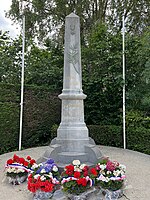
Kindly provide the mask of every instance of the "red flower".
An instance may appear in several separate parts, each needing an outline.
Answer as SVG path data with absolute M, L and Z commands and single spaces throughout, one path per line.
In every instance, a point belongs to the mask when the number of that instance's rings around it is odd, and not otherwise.
M 74 171 L 74 166 L 73 165 L 69 165 L 65 167 L 66 169 L 70 171 Z
M 73 175 L 73 171 L 66 170 L 66 174 L 70 176 Z
M 89 167 L 87 166 L 86 165 L 83 169 L 83 171 L 88 171 Z
M 15 153 L 13 157 L 14 162 L 20 163 L 19 162 L 20 159 L 19 158 L 19 155 L 18 157 Z
M 13 161 L 14 160 L 10 159 L 6 161 L 8 162 L 7 163 L 8 165 L 13 163 Z
M 85 176 L 88 176 L 88 171 L 86 171 L 82 174 Z
M 75 179 L 76 178 L 80 178 L 81 175 L 79 171 L 78 173 L 77 170 L 74 174 Z
M 74 166 L 73 165 L 69 165 L 65 167 L 66 171 L 65 173 L 70 176 L 71 175 L 73 174 L 74 170 Z
M 29 182 L 32 181 L 32 174 L 29 174 L 28 179 Z
M 26 157 L 27 160 L 31 160 L 31 157 L 29 156 Z
M 31 166 L 32 165 L 37 162 L 33 159 L 31 159 L 30 162 Z
M 27 167 L 29 163 L 26 161 L 24 161 L 24 166 L 26 166 Z
M 86 186 L 87 184 L 87 180 L 85 178 L 81 178 L 77 180 L 77 184 L 79 185 Z
M 89 168 L 90 167 L 86 166 L 83 168 L 83 174 L 84 176 L 88 176 L 88 172 Z
M 19 157 L 19 163 L 24 165 L 25 159 L 21 157 L 20 159 Z
M 97 176 L 97 174 L 98 174 L 96 169 L 95 168 L 91 168 L 90 172 L 95 176 Z
M 29 190 L 34 193 L 36 192 L 36 186 L 35 188 L 36 185 L 34 183 L 28 182 L 28 190 Z

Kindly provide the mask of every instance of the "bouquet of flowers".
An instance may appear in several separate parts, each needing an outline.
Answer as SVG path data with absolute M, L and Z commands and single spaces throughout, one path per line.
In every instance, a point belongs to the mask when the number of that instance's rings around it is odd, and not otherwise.
M 122 188 L 125 178 L 126 178 L 125 173 L 126 167 L 123 165 L 115 161 L 111 161 L 107 158 L 106 158 L 101 161 L 97 163 L 96 168 L 96 169 L 98 173 L 98 177 L 96 178 L 97 182 L 102 188 L 114 191 L 119 190 L 121 188 Z
M 125 173 L 126 167 L 123 165 L 115 161 L 111 161 L 107 158 L 104 158 L 104 159 L 97 163 L 96 167 L 94 168 L 97 170 L 98 174 L 97 178 L 95 180 L 95 184 L 101 187 L 101 190 L 102 192 L 105 196 L 105 200 L 112 200 L 110 199 L 116 200 L 121 197 L 123 196 L 123 188 L 125 177 L 126 179 Z
M 84 192 L 89 189 L 89 188 L 93 186 L 93 182 L 91 178 L 90 179 L 90 175 L 96 176 L 97 175 L 97 171 L 93 169 L 89 169 L 89 167 L 85 164 L 81 164 L 79 160 L 74 160 L 72 163 L 72 164 L 65 166 L 64 170 L 61 175 L 62 177 L 61 183 L 64 191 L 69 193 L 71 194 L 78 195 Z M 93 174 L 96 173 L 96 175 Z
M 34 163 L 36 163 L 36 161 L 29 156 L 25 157 L 27 158 L 25 159 L 22 157 L 20 157 L 15 154 L 14 154 L 13 158 L 8 160 L 7 161 L 5 165 L 5 169 L 6 175 L 9 181 L 9 183 L 11 183 L 15 185 L 17 185 L 23 182 L 27 179 L 28 173 L 32 171 L 31 168 Z
M 28 177 L 28 190 L 34 193 L 34 199 L 41 199 L 50 198 L 53 194 L 53 193 L 56 189 L 56 187 L 59 183 L 60 174 L 59 173 L 57 165 L 54 162 L 54 160 L 50 159 L 45 162 L 38 164 L 35 163 L 32 167 L 31 167 L 33 171 L 32 172 Z

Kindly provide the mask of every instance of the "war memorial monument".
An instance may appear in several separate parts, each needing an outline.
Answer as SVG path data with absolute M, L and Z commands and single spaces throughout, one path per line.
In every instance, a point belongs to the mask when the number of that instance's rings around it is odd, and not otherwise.
M 63 88 L 62 92 L 59 96 L 62 102 L 61 115 L 61 122 L 57 131 L 57 137 L 52 140 L 50 145 L 48 149 L 40 160 L 44 161 L 49 158 L 53 158 L 59 167 L 63 168 L 66 164 L 70 163 L 74 160 L 78 159 L 83 163 L 87 164 L 91 166 L 96 163 L 99 158 L 103 157 L 100 151 L 96 145 L 93 139 L 89 137 L 88 129 L 84 121 L 84 105 L 83 101 L 87 96 L 83 93 L 82 86 L 82 75 L 81 60 L 80 37 L 80 20 L 78 16 L 73 13 L 69 14 L 71 15 L 66 16 L 65 27 L 65 38 L 64 61 Z

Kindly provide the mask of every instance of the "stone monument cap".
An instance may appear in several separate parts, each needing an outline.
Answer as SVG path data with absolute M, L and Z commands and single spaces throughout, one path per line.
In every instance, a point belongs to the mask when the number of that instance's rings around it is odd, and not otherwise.
M 72 13 L 66 16 L 68 19 L 68 17 L 71 18 L 79 18 L 79 16 L 78 16 L 72 12 Z

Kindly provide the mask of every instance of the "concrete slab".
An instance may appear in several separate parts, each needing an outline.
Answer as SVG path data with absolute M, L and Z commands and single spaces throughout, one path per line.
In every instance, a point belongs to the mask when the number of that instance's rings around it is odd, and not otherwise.
M 126 165 L 127 169 L 127 185 L 124 192 L 125 196 L 122 197 L 121 200 L 149 200 L 150 198 L 150 155 L 143 154 L 138 152 L 133 152 L 135 151 L 121 149 L 113 147 L 99 146 L 100 150 L 104 156 L 108 156 L 111 160 L 115 160 L 121 163 L 122 164 Z M 14 154 L 15 153 L 21 156 L 25 157 L 28 155 L 32 156 L 33 158 L 37 159 L 41 156 L 42 156 L 48 147 L 44 146 L 45 147 L 40 147 L 28 149 L 20 151 L 12 152 L 1 155 L 0 156 L 0 200 L 32 200 L 32 195 L 27 189 L 27 182 L 26 182 L 21 185 L 17 186 L 13 186 L 4 181 L 5 178 L 4 173 L 4 165 L 7 160 L 7 159 L 11 158 Z

